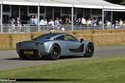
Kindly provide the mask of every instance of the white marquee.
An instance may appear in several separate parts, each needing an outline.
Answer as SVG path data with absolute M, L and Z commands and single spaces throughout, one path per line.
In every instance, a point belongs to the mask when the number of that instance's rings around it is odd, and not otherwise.
M 63 7 L 73 7 L 82 8 L 86 8 L 101 9 L 107 9 L 107 10 L 111 9 L 116 10 L 114 9 L 119 10 L 124 10 L 125 8 L 125 6 L 120 5 L 107 2 L 108 1 L 100 0 L 1 0 L 0 3 L 1 5 L 1 3 L 5 4 L 16 5 L 22 5 L 37 6 L 39 5 L 44 6 L 48 6 Z

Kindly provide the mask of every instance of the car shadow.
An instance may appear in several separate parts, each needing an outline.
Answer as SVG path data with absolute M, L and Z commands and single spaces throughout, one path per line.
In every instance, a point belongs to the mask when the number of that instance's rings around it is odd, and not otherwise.
M 6 58 L 8 59 L 3 59 L 6 60 L 23 60 L 19 58 Z
M 58 59 L 67 59 L 78 58 L 84 58 L 81 56 L 62 56 Z
M 82 58 L 84 57 L 81 56 L 59 56 L 61 57 L 57 60 L 69 59 Z M 46 60 L 53 61 L 51 59 L 44 58 L 40 59 L 28 59 L 24 61 L 32 61 L 37 60 L 35 61 L 44 60 L 48 61 Z M 16 57 L 18 58 L 9 58 L 3 60 L 21 60 L 23 59 Z

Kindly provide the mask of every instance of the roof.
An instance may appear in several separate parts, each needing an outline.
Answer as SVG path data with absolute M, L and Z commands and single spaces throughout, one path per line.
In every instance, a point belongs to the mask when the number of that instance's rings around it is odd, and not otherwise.
M 125 6 L 111 3 L 103 0 L 52 0 L 54 1 L 58 1 L 59 2 L 72 4 L 75 6 L 73 7 L 87 8 L 92 8 L 95 9 L 93 8 L 100 9 L 125 9 Z
M 72 7 L 72 4 L 70 4 L 64 3 L 66 4 L 59 2 L 48 0 L 3 0 L 3 2 L 1 2 L 2 0 L 0 2 L 1 5 L 1 3 L 5 4 L 16 5 L 23 5 L 36 6 L 40 5 L 41 6 L 49 6 L 62 7 Z
M 18 5 L 33 5 L 38 6 L 39 5 L 44 6 L 48 6 L 63 7 L 70 7 L 85 8 L 100 9 L 115 10 L 125 10 L 125 6 L 111 3 L 103 0 L 3 0 L 3 4 Z M 0 2 L 1 4 L 1 0 Z

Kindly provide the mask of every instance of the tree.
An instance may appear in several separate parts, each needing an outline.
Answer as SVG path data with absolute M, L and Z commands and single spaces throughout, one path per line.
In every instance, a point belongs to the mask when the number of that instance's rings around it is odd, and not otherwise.
M 121 4 L 125 5 L 125 0 L 123 0 Z
M 125 0 L 106 0 L 106 1 L 117 4 L 125 4 Z

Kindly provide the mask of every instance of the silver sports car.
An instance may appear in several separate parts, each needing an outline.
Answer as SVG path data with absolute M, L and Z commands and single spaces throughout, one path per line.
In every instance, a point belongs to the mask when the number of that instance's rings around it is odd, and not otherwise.
M 46 58 L 55 60 L 59 58 L 61 56 L 77 56 L 92 57 L 94 53 L 94 46 L 92 42 L 85 40 L 82 39 L 78 40 L 73 36 L 69 34 L 61 33 L 51 33 L 47 34 L 41 35 L 35 38 L 30 41 L 26 41 L 20 42 L 19 41 L 16 45 L 17 54 L 18 53 L 20 58 L 23 59 L 40 59 L 44 57 L 46 57 Z

